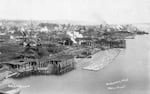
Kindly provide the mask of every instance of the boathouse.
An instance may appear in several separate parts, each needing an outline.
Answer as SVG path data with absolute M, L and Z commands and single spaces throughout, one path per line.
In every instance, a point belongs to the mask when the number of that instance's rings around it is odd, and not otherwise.
M 94 46 L 95 44 L 94 43 L 95 39 L 89 37 L 86 37 L 82 38 L 77 38 L 76 40 L 79 45 L 84 46 Z
M 99 46 L 97 47 L 105 46 L 109 48 L 126 48 L 126 40 L 111 40 L 101 39 L 103 40 L 96 41 L 96 44 Z
M 46 75 L 55 73 L 55 68 L 54 64 L 50 63 L 48 63 L 52 60 L 48 57 L 44 57 L 40 59 L 39 59 L 37 63 L 37 68 L 35 74 L 46 74 Z
M 9 62 L 1 63 L 10 67 L 8 68 L 13 71 L 20 72 L 29 72 L 36 69 L 37 62 L 36 64 L 37 61 L 34 59 L 20 59 L 16 60 L 13 60 Z
M 49 57 L 44 57 L 40 59 L 23 58 L 14 60 L 7 62 L 3 62 L 2 65 L 4 65 L 8 66 L 11 71 L 19 73 L 20 74 L 16 77 L 19 78 L 17 77 L 22 77 L 34 74 L 43 74 L 41 75 L 55 74 L 60 75 L 58 74 L 63 74 L 72 70 L 75 68 L 74 56 L 68 55 L 60 55 L 62 56 L 51 57 L 53 58 Z
M 63 74 L 72 70 L 76 67 L 75 66 L 74 56 L 68 55 L 60 55 L 62 56 L 58 56 L 54 58 L 51 58 L 50 62 L 49 60 L 49 63 L 54 65 L 55 69 L 54 67 L 54 74 L 59 74 L 57 75 L 62 74 Z

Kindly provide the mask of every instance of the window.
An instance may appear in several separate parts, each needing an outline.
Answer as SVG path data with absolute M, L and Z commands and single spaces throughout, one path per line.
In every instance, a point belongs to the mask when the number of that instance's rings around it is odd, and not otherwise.
M 53 64 L 53 61 L 51 61 L 51 64 Z
M 34 61 L 30 64 L 32 65 L 36 65 L 36 62 Z
M 58 64 L 57 60 L 56 62 L 55 60 L 56 66 Z

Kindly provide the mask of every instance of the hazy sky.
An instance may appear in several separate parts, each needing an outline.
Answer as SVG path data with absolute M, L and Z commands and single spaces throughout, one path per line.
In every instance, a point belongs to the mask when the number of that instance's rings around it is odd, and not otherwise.
M 98 23 L 103 19 L 108 23 L 143 23 L 150 22 L 150 0 L 0 0 L 0 19 L 29 19 L 48 20 L 68 20 L 81 21 L 85 21 L 93 23 Z

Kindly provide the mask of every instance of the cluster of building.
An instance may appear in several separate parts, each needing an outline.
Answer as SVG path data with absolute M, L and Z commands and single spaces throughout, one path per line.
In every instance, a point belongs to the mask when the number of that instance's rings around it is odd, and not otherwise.
M 15 21 L 3 21 L 5 22 L 1 22 L 0 27 L 0 50 L 1 54 L 0 53 L 0 58 L 7 57 L 9 54 L 10 58 L 8 59 L 1 59 L 1 65 L 10 67 L 9 68 L 9 70 L 19 73 L 14 77 L 23 77 L 27 75 L 40 74 L 63 74 L 76 68 L 76 64 L 79 62 L 75 62 L 75 58 L 79 56 L 83 56 L 83 58 L 89 57 L 90 56 L 95 53 L 95 49 L 99 49 L 99 51 L 108 49 L 119 48 L 126 48 L 126 40 L 124 39 L 130 38 L 134 38 L 134 36 L 140 31 L 136 28 L 129 25 L 101 25 L 91 26 L 63 24 L 56 24 L 50 23 L 36 22 L 30 23 L 25 21 L 21 22 Z M 9 52 L 2 52 L 1 51 L 8 50 L 4 48 L 9 48 L 10 47 Z M 18 46 L 13 46 L 13 45 L 17 45 Z

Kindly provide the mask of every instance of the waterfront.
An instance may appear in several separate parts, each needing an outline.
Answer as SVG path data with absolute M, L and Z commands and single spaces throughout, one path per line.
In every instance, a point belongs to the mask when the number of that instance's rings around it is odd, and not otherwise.
M 68 73 L 61 76 L 54 76 L 56 75 L 48 76 L 33 76 L 26 78 L 17 80 L 9 79 L 12 80 L 17 84 L 24 85 L 30 85 L 30 88 L 27 88 L 22 91 L 21 94 L 72 94 L 149 94 L 150 92 L 149 90 L 148 92 L 149 86 L 149 81 L 148 77 L 149 73 L 148 66 L 149 68 L 149 61 L 150 61 L 148 57 L 149 51 L 148 53 L 149 49 L 150 46 L 148 45 L 149 39 L 149 35 L 145 35 L 141 36 L 136 36 L 136 38 L 132 40 L 127 40 L 127 46 L 126 50 L 117 57 L 114 62 L 110 64 L 101 70 L 100 70 L 96 72 L 92 71 L 82 70 L 80 68 Z M 128 78 L 128 82 L 125 83 L 126 87 L 122 89 L 110 90 L 108 90 L 105 84 L 109 82 L 123 79 L 124 78 Z

